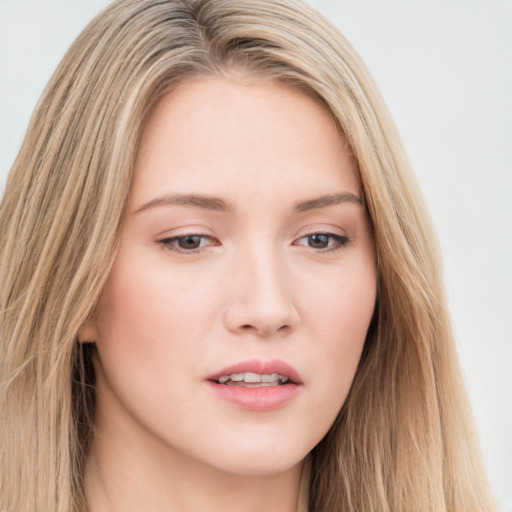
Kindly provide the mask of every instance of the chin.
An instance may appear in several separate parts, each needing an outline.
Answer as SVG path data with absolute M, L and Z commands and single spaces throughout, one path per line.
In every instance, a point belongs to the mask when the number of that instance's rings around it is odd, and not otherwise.
M 230 442 L 223 452 L 216 451 L 213 466 L 227 473 L 247 477 L 268 477 L 283 473 L 290 470 L 300 464 L 308 455 L 312 447 L 305 447 L 301 443 L 293 444 L 286 439 L 265 439 L 257 440 L 253 438 L 249 446 L 246 441 L 242 443 Z
M 249 460 L 240 461 L 240 459 L 230 462 L 226 461 L 223 467 L 217 468 L 222 470 L 226 473 L 242 477 L 259 478 L 272 477 L 289 471 L 302 463 L 305 457 L 297 459 L 282 461 L 284 460 L 272 460 L 275 456 L 268 456 L 266 460 L 253 461 Z

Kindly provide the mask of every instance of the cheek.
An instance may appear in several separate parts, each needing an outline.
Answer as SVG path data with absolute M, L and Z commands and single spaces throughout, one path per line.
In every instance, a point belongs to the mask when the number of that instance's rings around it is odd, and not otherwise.
M 314 331 L 324 333 L 320 342 L 324 342 L 340 350 L 350 350 L 353 345 L 360 345 L 364 339 L 374 310 L 376 299 L 377 275 L 373 251 L 367 250 L 360 250 L 349 254 L 339 267 L 327 271 L 314 288 L 313 293 L 303 294 L 308 305 L 304 306 L 311 311 L 309 316 L 314 323 Z
M 139 394 L 142 401 L 147 400 L 143 393 L 164 387 L 169 390 L 177 389 L 172 385 L 180 378 L 179 369 L 189 367 L 199 347 L 190 341 L 205 339 L 201 334 L 209 325 L 206 319 L 206 305 L 186 282 L 181 282 L 179 276 L 172 274 L 156 264 L 141 264 L 139 257 L 119 257 L 112 270 L 103 295 L 99 304 L 97 317 L 98 331 L 97 347 L 103 369 L 108 378 L 120 393 L 127 389 L 132 393 Z M 202 317 L 202 323 L 197 322 Z
M 181 332 L 191 334 L 198 326 L 197 318 L 203 318 L 208 304 L 213 306 L 212 299 L 207 293 L 200 293 L 200 280 L 169 265 L 163 257 L 159 261 L 144 261 L 135 254 L 121 255 L 112 270 L 98 309 L 98 317 L 99 329 L 103 339 L 115 339 L 120 337 L 137 340 L 147 348 L 162 339 L 168 342 L 180 337 Z
M 374 310 L 376 298 L 376 271 L 372 259 L 361 259 L 333 277 L 324 293 L 318 293 L 316 299 L 312 303 L 310 335 L 314 342 L 319 367 L 323 377 L 319 382 L 318 395 L 326 398 L 317 404 L 317 414 L 328 418 L 332 422 L 341 408 L 349 391 L 359 363 L 367 332 Z
M 184 279 L 181 272 L 171 273 L 164 258 L 162 263 L 148 262 L 141 263 L 141 258 L 134 252 L 121 254 L 112 270 L 98 307 L 97 319 L 98 333 L 97 346 L 99 358 L 97 363 L 98 397 L 102 404 L 101 411 L 111 417 L 129 419 L 151 431 L 160 425 L 165 431 L 172 432 L 170 412 L 184 411 L 193 406 L 183 399 L 188 396 L 185 384 L 198 380 L 200 376 L 194 364 L 205 340 L 209 325 L 206 299 L 202 298 L 192 286 L 198 286 L 194 280 Z M 210 312 L 213 308 L 210 300 Z

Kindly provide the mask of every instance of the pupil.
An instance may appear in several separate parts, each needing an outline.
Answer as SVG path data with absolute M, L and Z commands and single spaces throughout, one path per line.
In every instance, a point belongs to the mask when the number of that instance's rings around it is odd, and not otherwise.
M 315 248 L 320 248 L 318 249 L 324 248 L 328 246 L 329 238 L 329 236 L 324 234 L 316 234 L 309 236 L 309 243 L 310 247 Z
M 183 249 L 195 249 L 199 247 L 201 241 L 201 237 L 197 235 L 191 235 L 179 238 L 178 243 L 179 247 Z

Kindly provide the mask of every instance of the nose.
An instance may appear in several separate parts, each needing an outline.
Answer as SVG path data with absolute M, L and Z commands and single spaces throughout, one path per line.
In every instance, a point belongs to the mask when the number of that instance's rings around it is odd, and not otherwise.
M 299 320 L 299 315 L 294 303 L 293 290 L 293 284 L 282 258 L 275 251 L 262 249 L 261 245 L 240 255 L 230 277 L 231 283 L 227 292 L 229 298 L 224 320 L 228 330 L 237 334 L 249 333 L 262 337 L 267 337 L 275 335 L 286 335 L 294 330 Z

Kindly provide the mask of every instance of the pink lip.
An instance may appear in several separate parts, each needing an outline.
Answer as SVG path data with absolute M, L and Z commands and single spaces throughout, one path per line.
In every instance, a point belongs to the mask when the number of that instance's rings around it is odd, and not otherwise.
M 223 369 L 208 377 L 207 380 L 216 381 L 222 376 L 238 373 L 243 373 L 248 372 L 260 374 L 270 374 L 277 373 L 284 377 L 288 377 L 291 382 L 295 384 L 302 384 L 302 379 L 297 370 L 287 363 L 281 360 L 277 359 L 267 361 L 263 361 L 258 359 L 254 359 L 234 364 Z
M 248 410 L 261 412 L 274 410 L 284 405 L 295 397 L 302 388 L 302 380 L 300 375 L 293 367 L 281 360 L 262 361 L 257 359 L 238 363 L 227 367 L 207 378 L 206 383 L 209 389 L 219 397 L 236 406 Z M 265 387 L 248 387 L 224 385 L 217 382 L 220 376 L 248 372 L 263 374 L 277 373 L 284 377 L 288 377 L 289 381 L 284 385 Z

